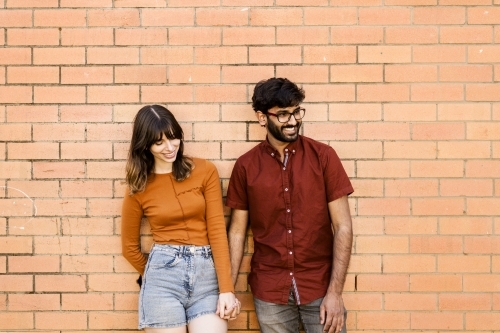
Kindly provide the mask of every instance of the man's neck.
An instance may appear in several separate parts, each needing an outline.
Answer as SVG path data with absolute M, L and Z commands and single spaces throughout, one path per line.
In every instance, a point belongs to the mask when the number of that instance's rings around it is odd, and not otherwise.
M 267 137 L 269 144 L 273 147 L 279 152 L 281 161 L 282 163 L 284 160 L 284 149 L 291 143 L 289 142 L 285 142 L 278 140 L 268 133 Z

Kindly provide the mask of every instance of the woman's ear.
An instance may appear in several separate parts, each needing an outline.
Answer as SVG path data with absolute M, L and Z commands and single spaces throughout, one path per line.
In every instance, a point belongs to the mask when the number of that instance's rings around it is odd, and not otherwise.
M 257 111 L 255 114 L 257 119 L 259 123 L 262 127 L 266 127 L 267 121 L 267 116 L 263 113 L 261 111 Z

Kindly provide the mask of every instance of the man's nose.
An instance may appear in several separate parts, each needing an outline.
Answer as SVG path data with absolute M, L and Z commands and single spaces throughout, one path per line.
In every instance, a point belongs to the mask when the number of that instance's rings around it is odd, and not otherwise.
M 297 123 L 297 122 L 293 114 L 291 114 L 290 117 L 289 121 L 287 123 L 290 125 L 296 125 Z

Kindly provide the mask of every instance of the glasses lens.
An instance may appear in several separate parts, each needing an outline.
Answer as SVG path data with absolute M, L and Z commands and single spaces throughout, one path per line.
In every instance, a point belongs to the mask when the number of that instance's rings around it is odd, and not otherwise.
M 287 112 L 282 112 L 284 113 L 279 113 L 277 116 L 278 121 L 282 123 L 288 122 L 291 116 L 291 114 Z
M 293 116 L 294 116 L 296 120 L 301 119 L 304 117 L 305 113 L 305 109 L 301 108 L 301 109 L 296 110 L 293 112 Z

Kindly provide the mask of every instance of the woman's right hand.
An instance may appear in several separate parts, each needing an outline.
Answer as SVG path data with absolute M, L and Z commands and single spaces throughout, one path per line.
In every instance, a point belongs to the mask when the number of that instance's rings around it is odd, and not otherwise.
M 216 314 L 220 316 L 221 319 L 232 320 L 236 319 L 237 315 L 240 313 L 241 305 L 239 301 L 232 292 L 220 293 L 217 305 L 217 309 Z

